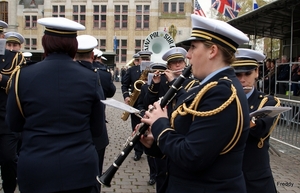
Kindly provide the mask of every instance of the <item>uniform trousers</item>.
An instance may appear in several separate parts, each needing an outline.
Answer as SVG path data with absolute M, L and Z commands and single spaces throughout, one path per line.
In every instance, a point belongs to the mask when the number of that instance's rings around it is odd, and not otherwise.
M 19 133 L 9 132 L 10 133 L 1 134 L 0 137 L 0 154 L 1 174 L 3 182 L 2 184 L 4 192 L 7 193 L 14 193 L 15 190 L 17 185 L 17 146 L 20 135 Z
M 103 168 L 104 156 L 105 152 L 105 148 L 104 148 L 100 150 L 97 150 L 97 152 L 99 160 L 99 175 L 103 174 L 102 173 Z M 100 193 L 101 191 L 101 185 L 97 180 L 96 184 L 97 183 L 92 189 L 91 193 Z
M 156 162 L 154 157 L 147 156 L 148 166 L 149 164 L 150 175 L 150 179 L 154 179 L 156 182 L 157 169 Z
M 86 187 L 84 188 L 76 189 L 64 191 L 54 192 L 52 193 L 91 193 L 92 187 Z

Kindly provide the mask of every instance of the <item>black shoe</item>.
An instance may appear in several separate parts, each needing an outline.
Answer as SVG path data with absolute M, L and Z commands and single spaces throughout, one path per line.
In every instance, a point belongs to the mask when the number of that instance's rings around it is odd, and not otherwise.
M 134 161 L 137 161 L 141 159 L 141 156 L 139 155 L 135 155 L 134 157 Z
M 148 182 L 149 185 L 154 185 L 156 183 L 155 179 L 150 179 Z

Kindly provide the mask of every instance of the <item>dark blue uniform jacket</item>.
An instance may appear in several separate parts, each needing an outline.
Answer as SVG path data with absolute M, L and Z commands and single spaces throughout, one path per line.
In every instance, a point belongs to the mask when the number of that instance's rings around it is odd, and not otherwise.
M 0 82 L 0 127 L 0 134 L 8 133 L 10 132 L 7 125 L 5 121 L 6 111 L 7 95 L 5 90 L 11 73 L 15 67 L 12 63 L 13 59 L 16 57 L 17 53 L 18 52 L 7 50 L 6 49 L 4 55 L 0 55 L 0 72 L 2 75 L 2 79 Z
M 265 140 L 262 148 L 258 148 L 258 144 L 260 140 L 260 138 L 264 138 L 268 133 L 270 129 L 273 124 L 274 118 L 260 118 L 255 121 L 256 126 L 250 128 L 250 130 L 246 145 L 243 162 L 243 170 L 246 182 L 247 193 L 253 193 L 262 192 L 275 193 L 277 192 L 275 186 L 270 165 L 269 152 L 268 152 L 270 144 L 269 143 L 269 137 Z M 264 93 L 260 92 L 255 89 L 254 91 L 248 99 L 249 107 L 250 112 L 257 110 L 261 102 L 265 95 Z M 263 106 L 275 106 L 276 102 L 273 96 L 268 96 L 268 102 Z
M 126 73 L 121 81 L 122 84 L 121 89 L 123 94 L 123 98 L 129 97 L 129 90 L 130 88 L 132 93 L 134 90 L 134 85 L 135 81 L 136 81 L 140 78 L 141 74 L 140 66 L 139 65 L 137 66 L 132 66 L 131 68 L 127 69 Z M 136 107 L 135 104 L 134 107 Z
M 22 132 L 23 141 L 19 156 L 18 165 L 18 181 L 21 192 L 29 192 L 33 193 L 48 192 L 53 192 L 81 188 L 94 185 L 96 175 L 99 175 L 98 162 L 98 158 L 96 150 L 92 140 L 92 136 L 97 137 L 101 135 L 106 135 L 105 131 L 100 129 L 105 121 L 103 116 L 104 108 L 100 101 L 99 91 L 100 87 L 97 74 L 89 69 L 81 65 L 65 54 L 51 54 L 42 61 L 21 69 L 18 85 L 18 94 L 25 118 L 21 114 L 16 102 L 14 83 L 9 93 L 7 107 L 7 121 L 10 128 L 17 132 Z
M 246 189 L 242 169 L 242 163 L 245 144 L 249 130 L 249 113 L 247 100 L 241 85 L 239 81 L 236 77 L 232 69 L 226 69 L 213 76 L 210 80 L 202 85 L 192 88 L 185 94 L 181 95 L 177 102 L 177 107 L 185 102 L 188 108 L 192 102 L 204 86 L 213 81 L 218 81 L 218 85 L 208 90 L 195 105 L 198 112 L 202 112 L 215 109 L 223 104 L 232 96 L 231 83 L 236 88 L 238 97 L 241 103 L 243 120 L 243 131 L 240 138 L 234 147 L 227 154 L 219 155 L 232 138 L 235 132 L 238 119 L 237 116 L 237 104 L 235 99 L 223 110 L 218 113 L 207 116 L 194 116 L 190 114 L 176 116 L 174 123 L 174 131 L 171 127 L 169 119 L 165 118 L 158 119 L 152 126 L 152 132 L 157 142 L 158 147 L 168 160 L 168 172 L 169 178 L 166 193 L 180 193 L 184 192 L 195 193 L 245 193 Z M 229 80 L 220 80 L 224 77 L 228 77 Z

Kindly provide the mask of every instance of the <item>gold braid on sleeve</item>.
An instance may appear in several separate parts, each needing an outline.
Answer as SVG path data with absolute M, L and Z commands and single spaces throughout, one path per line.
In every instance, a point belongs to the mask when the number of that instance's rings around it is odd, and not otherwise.
M 216 86 L 217 86 L 218 82 L 214 81 L 204 86 L 201 90 L 196 96 L 189 107 L 187 107 L 185 103 L 181 105 L 172 113 L 170 123 L 171 121 L 171 127 L 174 128 L 174 122 L 175 118 L 179 115 L 184 116 L 188 114 L 192 114 L 193 116 L 193 121 L 196 115 L 197 116 L 203 117 L 216 115 L 218 113 L 222 111 L 227 107 L 236 99 L 238 116 L 235 132 L 232 138 L 229 143 L 225 146 L 220 155 L 225 154 L 228 152 L 235 146 L 239 139 L 241 135 L 243 128 L 243 121 L 244 123 L 242 109 L 239 98 L 238 99 L 236 89 L 231 83 L 231 89 L 232 93 L 228 100 L 223 103 L 222 105 L 215 109 L 207 111 L 201 112 L 197 111 L 197 108 L 203 96 L 207 91 Z M 226 77 L 222 78 L 225 80 L 232 81 Z
M 260 138 L 260 142 L 259 140 L 257 147 L 258 145 L 258 148 L 262 148 L 264 145 L 264 141 L 270 136 L 272 132 L 275 128 L 279 120 L 280 116 L 280 113 L 276 118 L 271 127 L 268 133 L 264 138 Z M 265 96 L 261 102 L 258 108 L 259 109 L 260 109 L 265 105 L 268 100 L 268 96 Z M 274 98 L 277 103 L 276 102 L 275 107 L 279 107 L 280 105 L 280 100 L 276 97 L 274 97 Z

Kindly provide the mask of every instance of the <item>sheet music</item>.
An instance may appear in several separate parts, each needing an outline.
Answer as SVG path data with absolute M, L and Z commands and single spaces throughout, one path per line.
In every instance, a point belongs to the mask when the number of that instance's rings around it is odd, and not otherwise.
M 101 102 L 109 106 L 111 106 L 118 109 L 131 113 L 137 113 L 141 112 L 137 109 L 128 105 L 123 102 L 118 101 L 112 98 L 105 100 L 101 100 Z
M 6 39 L 0 39 L 0 55 L 4 55 L 5 54 L 6 44 Z
M 279 114 L 290 110 L 292 108 L 290 107 L 278 107 L 270 106 L 266 106 L 253 112 L 249 114 L 251 119 L 253 117 L 259 118 L 268 117 L 266 116 L 270 117 L 274 117 Z

